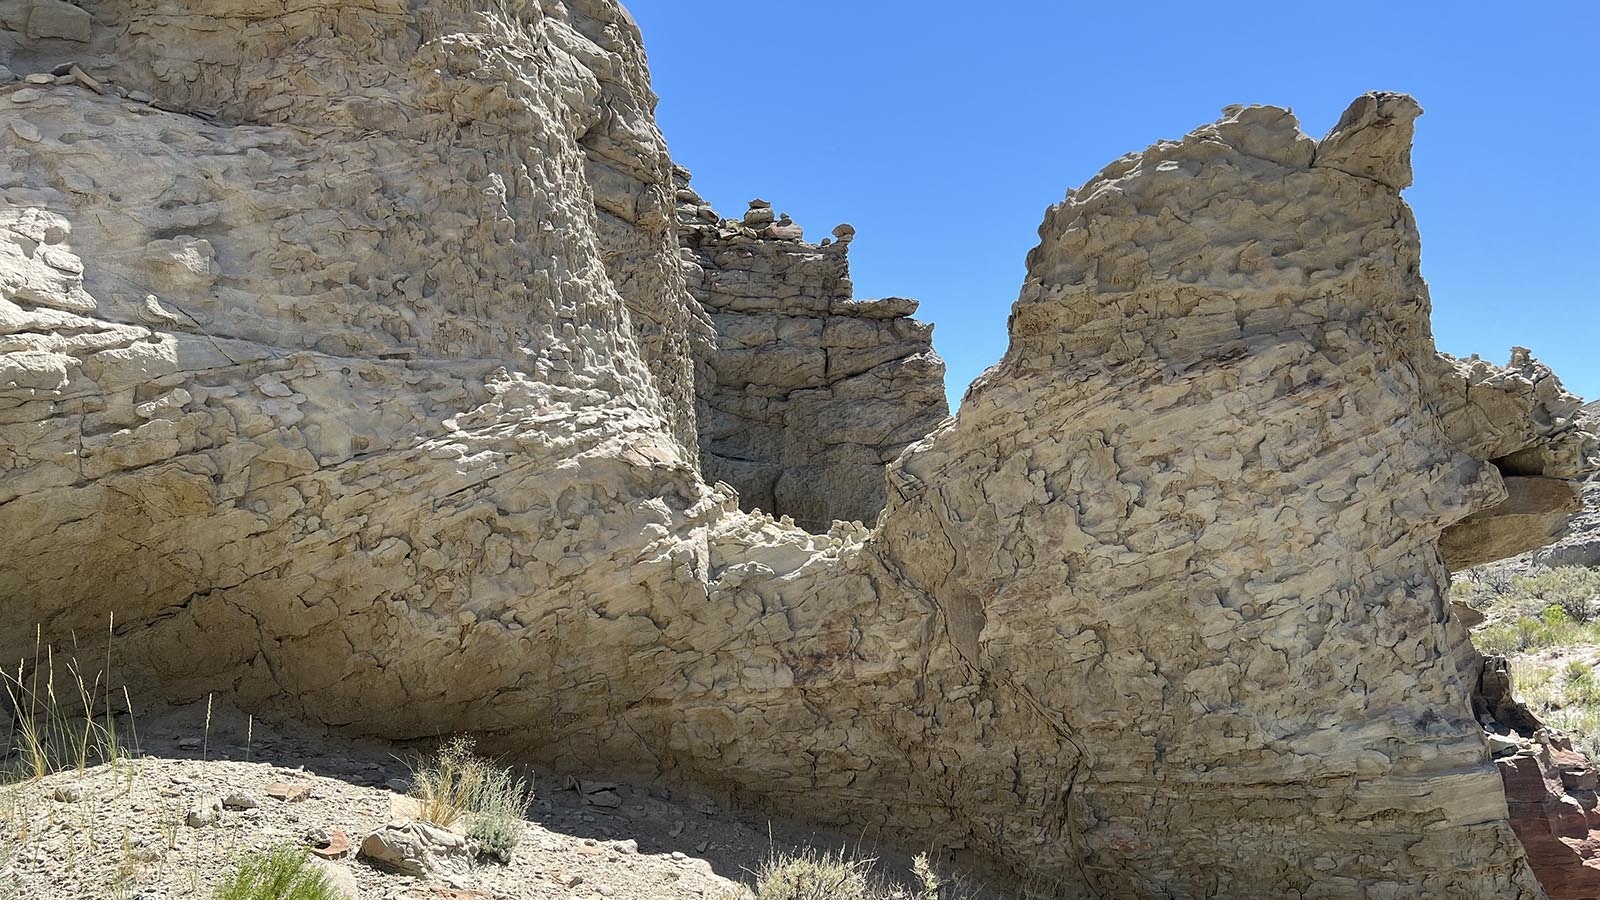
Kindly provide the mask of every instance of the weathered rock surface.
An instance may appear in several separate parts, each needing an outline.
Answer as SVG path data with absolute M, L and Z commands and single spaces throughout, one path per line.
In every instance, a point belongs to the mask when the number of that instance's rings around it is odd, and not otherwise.
M 1455 524 L 1445 533 L 1441 548 L 1446 564 L 1455 571 L 1510 557 L 1551 544 L 1567 530 L 1569 518 L 1583 507 L 1578 482 L 1589 470 L 1589 457 L 1594 453 L 1593 424 L 1583 413 L 1582 400 L 1566 390 L 1552 371 L 1519 346 L 1506 367 L 1492 366 L 1477 358 L 1457 362 L 1438 387 L 1444 400 L 1441 412 L 1448 431 L 1475 457 L 1489 459 L 1502 475 L 1509 496 L 1503 503 L 1480 511 Z
M 1548 546 L 1533 552 L 1532 560 L 1535 564 L 1548 567 L 1573 566 L 1600 567 L 1600 482 L 1592 479 L 1583 485 L 1581 509 L 1569 520 L 1566 532 Z
M 358 855 L 372 864 L 387 870 L 418 877 L 442 871 L 464 871 L 471 862 L 471 854 L 467 839 L 456 832 L 418 821 L 389 822 L 368 834 L 362 841 Z
M 1571 748 L 1536 742 L 1526 742 L 1518 750 L 1495 759 L 1504 781 L 1512 825 L 1542 886 L 1552 900 L 1597 900 L 1600 896 L 1600 800 L 1595 793 L 1596 773 L 1590 762 Z
M 1496 459 L 1516 453 L 1554 464 L 1584 440 L 1529 425 L 1505 452 L 1446 420 L 1458 369 L 1434 351 L 1414 222 L 1402 200 L 1414 102 L 1394 94 L 1366 97 L 1320 145 L 1279 108 L 1231 108 L 1220 122 L 1117 161 L 1049 212 L 1011 320 L 1011 347 L 953 418 L 896 460 L 880 525 L 815 534 L 747 512 L 698 475 L 679 377 L 697 339 L 695 310 L 670 305 L 678 257 L 640 208 L 608 225 L 596 211 L 659 175 L 656 134 L 630 131 L 649 108 L 636 30 L 609 0 L 284 6 L 235 0 L 177 13 L 161 0 L 102 0 L 74 60 L 95 81 L 0 87 L 11 129 L 0 141 L 0 649 L 97 630 L 115 610 L 121 661 L 183 697 L 223 690 L 247 708 L 402 738 L 477 731 L 489 746 L 556 765 L 724 788 L 732 797 L 916 843 L 955 847 L 1073 897 L 1539 897 L 1469 702 L 1477 661 L 1444 599 L 1443 529 L 1508 497 Z M 593 149 L 609 90 L 629 96 L 614 137 L 645 161 L 615 188 Z M 20 73 L 49 72 L 69 59 L 12 31 L 3 64 Z M 655 332 L 635 318 L 661 303 Z
M 1600 566 L 1600 476 L 1593 476 L 1581 483 L 1552 483 L 1550 479 L 1507 474 L 1505 480 L 1511 497 L 1501 507 L 1477 513 L 1447 531 L 1441 548 L 1453 571 L 1492 560 L 1491 569 L 1521 573 L 1539 567 Z M 1590 403 L 1571 421 L 1586 420 L 1572 428 L 1575 434 L 1596 430 L 1600 404 Z M 1567 394 L 1562 403 L 1563 409 L 1574 399 Z M 1518 469 L 1514 461 L 1506 468 L 1513 473 Z
M 1574 565 L 1592 567 L 1600 566 L 1600 476 L 1592 476 L 1582 487 L 1582 509 L 1569 520 L 1566 532 L 1549 546 L 1533 551 L 1531 560 L 1535 565 L 1554 567 Z M 1582 413 L 1588 420 L 1587 427 L 1594 431 L 1600 424 L 1600 400 L 1585 405 Z
M 684 267 L 690 291 L 709 313 L 718 343 L 704 356 L 698 406 L 702 466 L 708 481 L 723 481 L 737 489 L 742 507 L 790 517 L 810 531 L 825 531 L 833 520 L 873 522 L 885 506 L 884 467 L 911 443 L 927 435 L 948 416 L 943 363 L 931 346 L 932 326 L 910 319 L 918 304 L 908 299 L 854 300 L 847 256 L 854 230 L 840 225 L 837 242 L 805 243 L 800 227 L 757 200 L 741 221 L 721 217 L 690 188 L 688 173 L 680 169 L 677 197 Z

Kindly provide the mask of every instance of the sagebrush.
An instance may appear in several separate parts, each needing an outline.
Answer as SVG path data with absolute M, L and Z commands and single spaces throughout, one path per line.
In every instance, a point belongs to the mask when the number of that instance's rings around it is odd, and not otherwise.
M 1568 621 L 1581 625 L 1591 624 L 1600 612 L 1600 570 L 1574 566 L 1540 569 L 1527 574 L 1511 574 L 1501 569 L 1489 568 L 1462 573 L 1453 580 L 1451 596 L 1480 610 L 1494 620 L 1509 620 L 1540 617 L 1550 606 L 1559 607 Z

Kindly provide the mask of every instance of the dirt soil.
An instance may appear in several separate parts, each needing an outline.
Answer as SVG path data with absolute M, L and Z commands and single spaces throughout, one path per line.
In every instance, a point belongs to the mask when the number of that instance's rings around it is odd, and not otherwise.
M 0 788 L 0 900 L 168 900 L 207 898 L 245 852 L 283 845 L 308 846 L 308 832 L 343 832 L 356 849 L 371 830 L 414 811 L 404 796 L 416 750 L 348 738 L 301 726 L 267 727 L 229 709 L 213 708 L 207 730 L 205 703 L 138 711 L 139 757 Z M 829 835 L 726 808 L 713 801 L 656 788 L 534 773 L 535 797 L 511 864 L 477 863 L 464 873 L 411 878 L 374 868 L 354 853 L 326 864 L 350 872 L 362 900 L 589 900 L 656 900 L 747 897 L 753 873 L 775 851 L 846 848 L 881 858 L 889 873 L 905 873 L 910 863 L 904 855 L 877 848 L 866 838 Z M 213 798 L 243 793 L 256 808 L 224 808 L 215 823 L 196 827 L 187 822 L 189 810 Z M 279 799 L 285 785 L 304 790 L 304 799 Z

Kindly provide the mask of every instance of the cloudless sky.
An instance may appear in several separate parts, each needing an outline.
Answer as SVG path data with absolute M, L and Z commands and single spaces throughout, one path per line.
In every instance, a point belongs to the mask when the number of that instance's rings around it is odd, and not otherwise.
M 1583 397 L 1600 394 L 1600 3 L 1381 2 L 1306 3 L 873 0 L 624 0 L 643 31 L 659 102 L 658 115 L 675 160 L 695 173 L 694 186 L 725 216 L 740 216 L 751 197 L 768 198 L 820 240 L 842 221 L 859 228 L 850 261 L 857 297 L 910 296 L 923 301 L 918 317 L 936 323 L 935 346 L 948 363 L 952 409 L 975 375 L 998 360 L 1006 347 L 1006 323 L 1045 209 L 1115 158 L 1214 120 L 1232 102 L 1291 106 L 1306 132 L 1319 139 L 1353 98 L 1371 88 L 1411 92 L 1423 105 L 1414 151 L 1415 185 L 1404 194 L 1417 214 L 1439 348 L 1505 363 L 1513 344 L 1528 346 Z

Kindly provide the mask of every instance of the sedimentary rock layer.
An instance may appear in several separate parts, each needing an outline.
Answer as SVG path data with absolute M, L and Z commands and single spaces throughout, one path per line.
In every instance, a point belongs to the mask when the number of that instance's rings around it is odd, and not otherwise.
M 927 435 L 948 416 L 943 362 L 932 349 L 932 326 L 911 319 L 918 303 L 908 299 L 855 300 L 846 256 L 855 230 L 844 224 L 820 244 L 805 243 L 800 227 L 758 200 L 740 221 L 721 217 L 689 187 L 688 173 L 680 169 L 678 218 L 689 290 L 708 312 L 718 341 L 703 357 L 698 408 L 702 466 L 708 481 L 728 483 L 738 491 L 742 508 L 789 516 L 807 530 L 825 531 L 833 520 L 873 522 L 885 506 L 884 469 L 905 447 Z
M 0 597 L 0 650 L 99 630 L 115 611 L 121 660 L 179 696 L 223 690 L 247 708 L 402 738 L 474 730 L 495 748 L 569 769 L 604 770 L 722 789 L 737 799 L 911 843 L 959 849 L 1065 897 L 1538 897 L 1468 699 L 1477 661 L 1444 599 L 1443 529 L 1507 498 L 1497 458 L 1582 459 L 1590 436 L 1537 423 L 1491 443 L 1446 420 L 1457 369 L 1433 350 L 1413 219 L 1402 200 L 1415 102 L 1398 95 L 1364 96 L 1320 144 L 1280 108 L 1231 108 L 1221 121 L 1117 161 L 1049 212 L 1011 320 L 1011 347 L 950 420 L 892 464 L 881 523 L 814 534 L 750 512 L 699 476 L 680 380 L 700 326 L 654 218 L 660 165 L 636 30 L 608 0 L 312 4 L 101 0 L 67 37 L 3 17 L 5 65 L 37 83 L 0 85 Z M 634 190 L 633 217 L 608 209 Z M 597 154 L 596 127 L 619 145 Z M 629 113 L 605 114 L 621 90 Z
M 1502 503 L 1482 510 L 1449 527 L 1440 545 L 1446 563 L 1452 572 L 1517 555 L 1553 543 L 1566 532 L 1570 518 L 1583 507 L 1578 480 L 1589 470 L 1594 423 L 1583 410 L 1581 399 L 1565 390 L 1557 376 L 1524 348 L 1517 347 L 1507 367 L 1493 366 L 1476 357 L 1453 363 L 1438 386 L 1441 416 L 1452 437 L 1477 458 L 1490 460 L 1502 476 L 1509 496 Z

